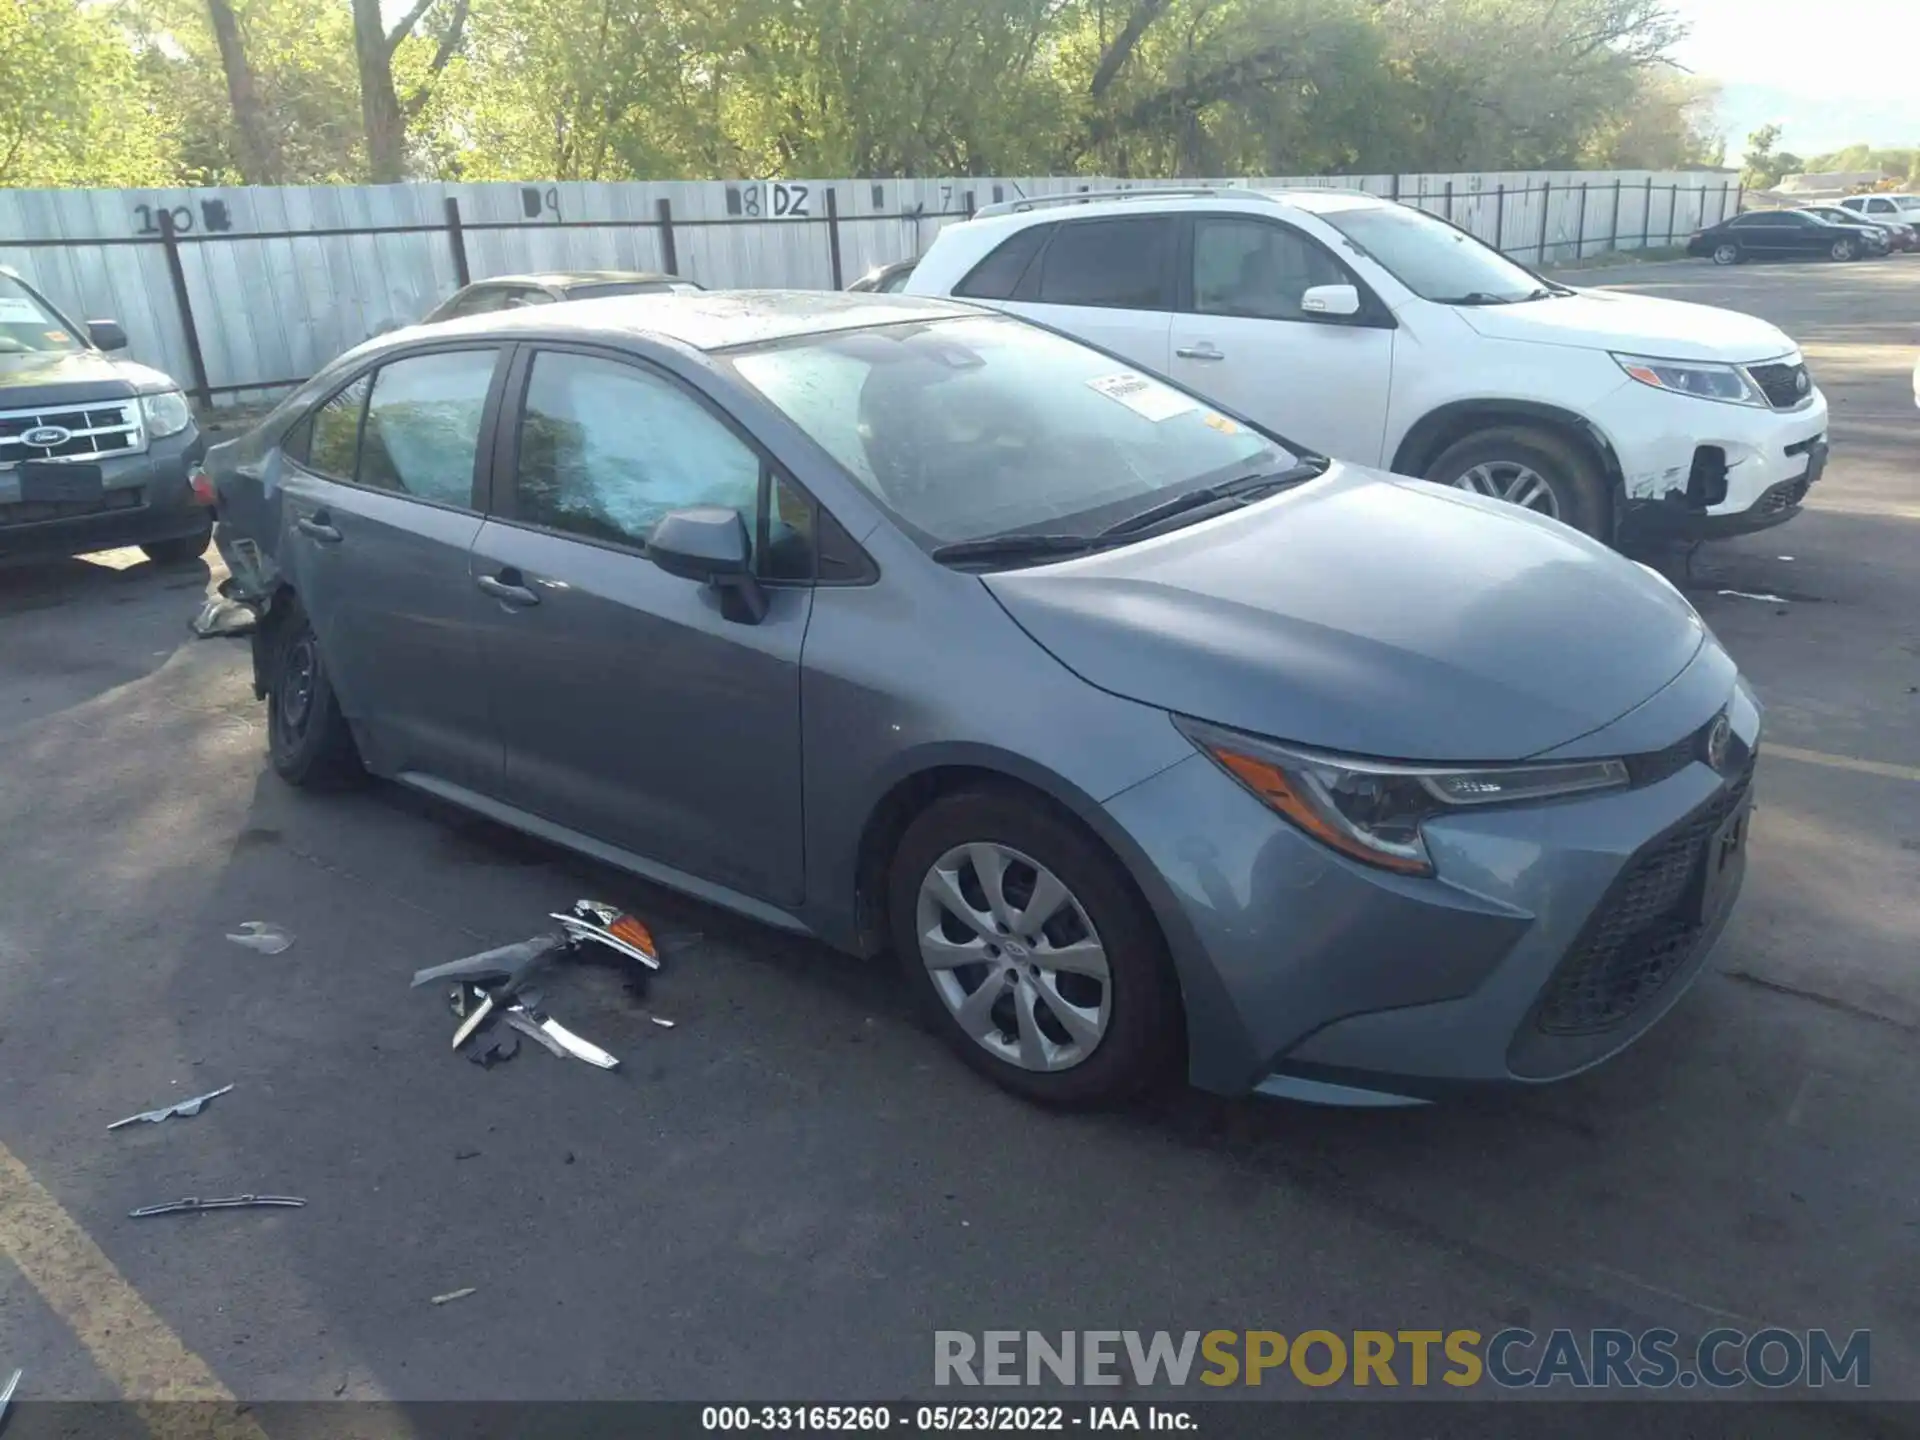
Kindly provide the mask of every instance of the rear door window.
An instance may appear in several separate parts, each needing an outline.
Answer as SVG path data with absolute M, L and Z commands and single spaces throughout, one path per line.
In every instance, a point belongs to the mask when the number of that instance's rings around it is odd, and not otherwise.
M 1170 312 L 1174 308 L 1170 264 L 1175 233 L 1173 220 L 1163 217 L 1127 218 L 1062 223 L 1042 257 L 1037 300 L 1047 304 Z

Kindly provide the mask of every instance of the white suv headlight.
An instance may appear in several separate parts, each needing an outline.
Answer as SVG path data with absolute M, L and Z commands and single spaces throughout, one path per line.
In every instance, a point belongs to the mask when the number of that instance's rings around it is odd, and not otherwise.
M 1739 365 L 1708 362 L 1677 361 L 1615 353 L 1612 357 L 1632 379 L 1652 387 L 1696 398 L 1767 408 L 1771 405 L 1762 391 Z
M 191 410 L 183 394 L 178 389 L 141 396 L 140 402 L 141 413 L 150 438 L 164 438 L 184 431 L 192 421 Z
M 1231 777 L 1292 824 L 1332 848 L 1372 865 L 1410 875 L 1431 875 L 1434 869 L 1420 830 L 1423 820 L 1459 808 L 1528 802 L 1626 786 L 1630 779 L 1625 762 L 1615 759 L 1461 767 L 1407 765 L 1303 750 L 1177 716 L 1176 726 Z

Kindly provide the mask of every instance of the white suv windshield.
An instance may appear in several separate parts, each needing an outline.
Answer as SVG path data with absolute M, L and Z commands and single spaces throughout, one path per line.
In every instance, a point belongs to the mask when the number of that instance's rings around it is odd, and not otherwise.
M 1511 303 L 1545 298 L 1551 293 L 1536 277 L 1471 236 L 1420 211 L 1400 206 L 1367 207 L 1324 212 L 1318 217 L 1337 230 L 1361 253 L 1371 258 L 1422 299 L 1440 303 L 1481 305 Z
M 732 356 L 737 371 L 847 469 L 922 543 L 940 544 L 1024 531 L 1084 531 L 1200 485 L 1294 465 L 1295 456 L 1188 394 L 1064 337 L 1007 318 L 981 317 L 887 326 L 814 336 Z
M 48 352 L 73 352 L 83 349 L 81 342 L 67 330 L 65 323 L 44 306 L 32 293 L 10 276 L 0 274 L 0 355 Z

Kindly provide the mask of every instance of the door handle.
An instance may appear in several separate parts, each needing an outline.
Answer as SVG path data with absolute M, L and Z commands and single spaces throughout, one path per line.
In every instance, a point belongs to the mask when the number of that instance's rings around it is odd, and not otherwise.
M 537 605 L 540 598 L 532 589 L 506 579 L 483 575 L 476 578 L 475 584 L 484 592 L 510 606 L 521 608 Z M 518 575 L 517 571 L 501 573 Z
M 1202 361 L 1218 361 L 1227 358 L 1211 342 L 1203 341 L 1195 345 L 1176 348 L 1175 352 L 1178 357 Z
M 317 512 L 315 517 L 302 516 L 296 519 L 296 528 L 303 534 L 320 543 L 327 544 L 336 544 L 341 542 L 343 538 L 341 532 L 326 520 L 324 512 Z

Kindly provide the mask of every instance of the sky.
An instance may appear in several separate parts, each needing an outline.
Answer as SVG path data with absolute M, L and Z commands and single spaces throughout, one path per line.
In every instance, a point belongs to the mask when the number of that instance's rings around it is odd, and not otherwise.
M 1884 146 L 1920 144 L 1920 7 L 1911 0 L 1831 0 L 1810 7 L 1805 0 L 1669 0 L 1670 7 L 1693 28 L 1675 57 L 1692 71 L 1718 79 L 1723 84 L 1722 123 L 1729 138 L 1729 159 L 1737 157 L 1749 132 L 1770 121 L 1783 126 L 1780 148 L 1807 155 L 1861 141 Z

